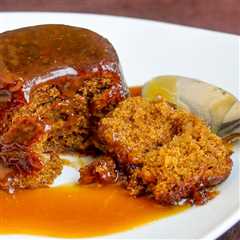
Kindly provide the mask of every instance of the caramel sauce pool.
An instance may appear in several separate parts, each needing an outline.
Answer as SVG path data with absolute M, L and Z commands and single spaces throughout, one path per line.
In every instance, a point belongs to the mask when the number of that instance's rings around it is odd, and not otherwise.
M 130 95 L 134 97 L 135 96 L 140 96 L 142 91 L 142 87 L 140 86 L 134 86 L 129 88 Z
M 110 185 L 105 187 L 87 186 L 68 185 L 54 188 L 45 188 L 33 190 L 20 190 L 13 194 L 9 194 L 5 192 L 0 192 L 0 234 L 24 234 L 41 235 L 59 237 L 89 237 L 108 234 L 125 230 L 168 216 L 178 213 L 188 208 L 187 206 L 175 207 L 163 207 L 147 199 L 141 198 L 136 199 L 129 197 L 128 193 L 119 187 Z
M 117 186 L 110 185 L 102 187 L 98 186 L 65 185 L 59 187 L 35 189 L 36 190 L 18 190 L 12 195 L 0 190 L 0 234 L 24 234 L 71 238 L 84 237 L 91 237 L 110 234 L 134 228 L 150 222 L 156 220 L 173 215 L 186 210 L 190 206 L 164 207 L 159 205 L 153 201 L 145 198 L 133 198 L 128 195 L 127 191 Z M 141 92 L 141 87 L 134 87 L 129 90 L 132 96 L 139 96 Z

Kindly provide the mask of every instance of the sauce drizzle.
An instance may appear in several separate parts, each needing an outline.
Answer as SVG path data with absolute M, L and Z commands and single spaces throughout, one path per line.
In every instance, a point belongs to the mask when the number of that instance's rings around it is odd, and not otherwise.
M 92 237 L 120 232 L 134 228 L 153 221 L 179 213 L 189 208 L 190 205 L 164 207 L 151 200 L 144 198 L 133 198 L 123 189 L 118 186 L 108 185 L 103 187 L 95 186 L 64 185 L 59 187 L 35 189 L 36 190 L 19 190 L 12 194 L 0 191 L 0 234 L 23 234 L 38 235 L 56 237 L 68 237 L 72 238 L 85 237 Z M 141 95 L 141 87 L 130 87 L 130 92 L 131 96 L 137 96 Z
M 135 199 L 130 197 L 126 191 L 119 187 L 110 185 L 103 187 L 70 185 L 57 187 L 37 189 L 35 190 L 20 190 L 13 194 L 9 194 L 5 192 L 0 192 L 0 234 L 23 234 L 42 235 L 56 237 L 69 237 L 73 238 L 80 237 L 90 237 L 108 234 L 128 230 L 146 223 L 168 216 L 178 213 L 188 208 L 188 205 L 177 207 L 164 207 L 157 204 L 148 199 L 142 198 Z

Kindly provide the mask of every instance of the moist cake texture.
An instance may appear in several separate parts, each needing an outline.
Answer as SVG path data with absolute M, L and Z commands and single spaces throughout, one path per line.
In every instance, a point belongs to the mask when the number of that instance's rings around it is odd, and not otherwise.
M 10 31 L 0 34 L 0 162 L 1 168 L 0 185 L 3 189 L 12 186 L 24 188 L 29 187 L 43 186 L 51 183 L 57 175 L 61 172 L 62 164 L 57 154 L 70 151 L 85 153 L 93 148 L 94 133 L 98 121 L 129 94 L 123 80 L 117 55 L 112 45 L 105 39 L 96 33 L 86 29 L 61 25 L 42 25 Z M 46 153 L 50 156 L 41 156 Z
M 230 157 L 232 152 L 231 145 L 226 143 L 219 137 L 210 131 L 210 129 L 198 118 L 191 113 L 176 109 L 163 99 L 155 102 L 150 102 L 140 97 L 131 97 L 119 104 L 115 109 L 100 120 L 98 131 L 98 136 L 100 140 L 102 150 L 112 157 L 115 162 L 116 168 L 113 170 L 112 164 L 108 171 L 113 173 L 117 170 L 119 173 L 119 180 L 132 196 L 146 195 L 157 200 L 160 204 L 172 205 L 176 204 L 183 199 L 191 198 L 196 200 L 203 191 L 222 182 L 229 176 L 232 166 L 232 161 Z M 94 174 L 97 172 L 92 170 L 93 166 L 92 164 L 90 174 Z M 94 182 L 100 178 L 91 178 Z M 80 182 L 84 184 L 84 177 Z

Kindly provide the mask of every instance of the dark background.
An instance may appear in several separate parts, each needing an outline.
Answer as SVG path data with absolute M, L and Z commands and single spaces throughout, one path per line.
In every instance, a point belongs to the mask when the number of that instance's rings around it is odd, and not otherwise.
M 158 20 L 180 24 L 204 28 L 226 32 L 240 34 L 240 0 L 0 0 L 0 11 L 55 11 L 78 12 L 82 12 L 106 14 L 137 17 Z
M 230 33 L 236 34 L 240 34 L 240 0 L 0 0 L 0 11 L 53 11 L 76 12 L 106 14 L 135 17 L 150 19 L 197 27 Z M 240 222 L 218 239 L 219 240 L 240 240 Z

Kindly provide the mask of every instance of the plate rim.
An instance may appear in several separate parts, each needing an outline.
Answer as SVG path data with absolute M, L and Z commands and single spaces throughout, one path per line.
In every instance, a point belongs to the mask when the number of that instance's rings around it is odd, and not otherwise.
M 213 34 L 219 34 L 226 37 L 233 37 L 237 39 L 239 39 L 239 35 L 231 33 L 223 32 L 216 30 L 208 29 L 197 27 L 185 25 L 182 25 L 174 23 L 161 21 L 136 17 L 115 15 L 111 14 L 100 14 L 96 13 L 78 12 L 57 11 L 0 11 L 0 16 L 6 14 L 6 15 L 15 14 L 25 14 L 29 15 L 38 14 L 50 14 L 57 15 L 61 14 L 66 15 L 79 15 L 88 16 L 101 17 L 112 18 L 130 20 L 134 20 L 152 23 L 155 24 L 157 23 L 162 25 L 180 28 L 185 29 L 194 30 L 212 33 Z

